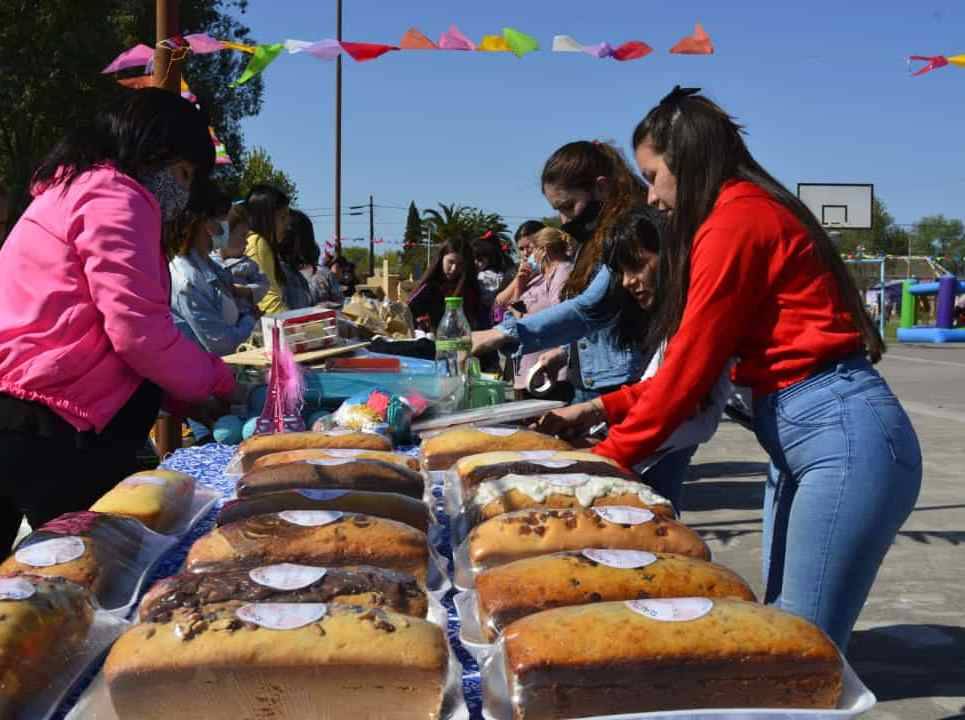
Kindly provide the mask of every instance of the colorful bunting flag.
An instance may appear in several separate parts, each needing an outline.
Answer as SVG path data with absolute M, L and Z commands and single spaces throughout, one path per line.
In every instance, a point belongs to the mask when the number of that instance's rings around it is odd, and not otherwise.
M 256 46 L 252 57 L 244 71 L 237 81 L 233 85 L 235 86 L 243 84 L 252 78 L 264 71 L 279 55 L 284 49 L 283 43 L 276 43 L 274 44 L 260 45 Z
M 652 53 L 652 48 L 647 44 L 641 41 L 627 41 L 614 49 L 607 41 L 591 45 L 584 45 L 570 36 L 559 35 L 554 37 L 553 46 L 553 52 L 581 52 L 600 59 L 609 57 L 622 62 L 640 59 Z
M 704 30 L 700 23 L 697 23 L 693 34 L 682 39 L 670 49 L 670 53 L 675 54 L 684 54 L 707 55 L 714 53 L 714 47 L 710 37 Z
M 951 65 L 965 67 L 965 54 L 947 57 L 939 55 L 937 56 L 919 56 L 917 55 L 908 57 L 909 69 L 913 62 L 921 62 L 926 64 L 913 73 L 912 71 L 912 76 L 918 76 L 923 75 L 937 69 Z
M 183 38 L 194 54 L 208 54 L 221 51 L 225 49 L 224 43 L 204 33 L 188 34 Z
M 652 48 L 648 45 L 640 41 L 629 41 L 612 50 L 612 57 L 618 61 L 628 61 L 642 58 L 648 55 L 652 52 Z
M 144 44 L 139 44 L 134 47 L 120 54 L 107 66 L 100 73 L 107 74 L 134 67 L 144 67 L 154 57 L 154 49 Z
M 614 48 L 606 41 L 603 42 L 585 46 L 581 49 L 584 53 L 600 59 L 611 57 L 614 55 Z
M 225 49 L 233 50 L 243 52 L 249 54 L 253 54 L 256 52 L 257 46 L 249 45 L 225 40 L 220 41 Z
M 440 47 L 415 27 L 411 27 L 406 32 L 400 41 L 399 46 L 401 50 L 436 50 Z
M 469 51 L 476 50 L 475 44 L 459 30 L 457 26 L 452 24 L 449 30 L 441 34 L 438 46 L 442 49 Z
M 333 39 L 325 39 L 314 42 L 288 39 L 283 43 L 289 54 L 307 53 L 321 60 L 333 60 L 341 54 L 342 48 L 339 42 Z
M 526 55 L 539 49 L 539 44 L 536 38 L 515 29 L 511 27 L 503 28 L 503 36 L 510 49 L 519 59 Z
M 344 40 L 341 44 L 342 49 L 350 55 L 356 62 L 363 62 L 375 59 L 388 52 L 400 49 L 396 46 L 368 43 L 346 42 Z
M 511 50 L 505 38 L 501 36 L 491 35 L 484 35 L 480 43 L 477 48 L 478 51 L 489 52 L 510 52 Z
M 233 164 L 227 153 L 225 146 L 216 135 L 213 127 L 209 127 L 209 131 L 212 142 L 215 148 L 216 156 L 215 164 L 219 166 Z

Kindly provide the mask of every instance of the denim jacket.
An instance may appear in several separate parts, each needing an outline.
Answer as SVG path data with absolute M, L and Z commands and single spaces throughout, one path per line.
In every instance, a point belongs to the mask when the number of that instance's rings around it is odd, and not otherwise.
M 170 261 L 171 283 L 171 307 L 175 324 L 184 335 L 210 352 L 220 355 L 230 354 L 252 334 L 256 321 L 252 314 L 241 314 L 232 326 L 226 321 L 225 302 L 235 304 L 231 294 L 232 280 L 231 274 L 207 258 L 193 250 L 186 256 L 177 256 Z
M 601 265 L 592 281 L 580 295 L 543 311 L 518 319 L 511 315 L 505 317 L 499 328 L 516 341 L 516 356 L 572 343 L 570 367 L 574 367 L 573 358 L 574 348 L 578 361 L 580 387 L 591 391 L 637 381 L 644 369 L 643 358 L 638 350 L 621 348 L 618 337 L 617 318 L 618 310 L 608 298 L 612 274 L 605 265 Z

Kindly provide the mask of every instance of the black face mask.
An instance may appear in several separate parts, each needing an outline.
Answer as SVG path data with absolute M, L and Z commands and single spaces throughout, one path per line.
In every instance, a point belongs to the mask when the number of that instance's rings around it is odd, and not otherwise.
M 589 241 L 596 229 L 597 222 L 602 206 L 601 201 L 591 200 L 579 215 L 565 224 L 561 225 L 561 229 L 575 239 L 578 243 L 582 244 Z

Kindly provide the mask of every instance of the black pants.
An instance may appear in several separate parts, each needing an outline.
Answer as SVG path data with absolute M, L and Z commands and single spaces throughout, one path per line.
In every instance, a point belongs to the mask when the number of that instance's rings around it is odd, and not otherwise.
M 34 529 L 64 513 L 88 509 L 97 499 L 123 479 L 137 470 L 137 453 L 144 447 L 160 406 L 161 390 L 156 386 L 145 381 L 100 434 L 77 431 L 44 406 L 3 396 L 3 427 L 0 431 L 0 554 L 4 554 L 13 544 L 24 516 Z

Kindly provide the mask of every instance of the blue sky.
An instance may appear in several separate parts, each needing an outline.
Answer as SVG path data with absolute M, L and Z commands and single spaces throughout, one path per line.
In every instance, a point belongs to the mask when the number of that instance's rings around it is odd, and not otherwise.
M 613 139 L 626 150 L 634 124 L 675 84 L 700 87 L 748 126 L 750 147 L 761 162 L 793 190 L 798 182 L 871 182 L 899 224 L 931 213 L 965 218 L 965 69 L 949 67 L 920 78 L 909 78 L 904 59 L 908 54 L 965 54 L 965 2 L 961 0 L 814 0 L 807 2 L 780 0 L 606 0 L 590 3 L 561 0 L 489 0 L 485 3 L 377 0 L 344 0 L 344 39 L 394 44 L 413 24 L 434 39 L 453 22 L 474 40 L 510 25 L 536 36 L 547 50 L 554 34 L 569 34 L 586 43 L 642 39 L 656 49 L 650 57 L 627 63 L 543 51 L 524 58 L 478 53 L 393 53 L 367 64 L 344 60 L 343 205 L 362 204 L 373 194 L 377 204 L 404 207 L 413 199 L 421 210 L 440 202 L 468 204 L 504 214 L 510 225 L 549 213 L 537 182 L 543 161 L 557 146 L 577 138 Z M 333 233 L 334 67 L 305 55 L 281 56 L 265 73 L 266 89 L 262 114 L 243 122 L 248 146 L 262 145 L 299 185 L 300 205 L 313 214 L 320 239 Z M 335 36 L 335 0 L 251 0 L 244 18 L 258 42 L 279 42 L 287 38 L 314 40 Z M 690 31 L 699 20 L 715 41 L 716 56 L 669 56 L 667 49 Z M 405 211 L 379 208 L 375 233 L 390 242 L 402 237 Z M 367 235 L 368 217 L 344 217 L 343 236 Z

